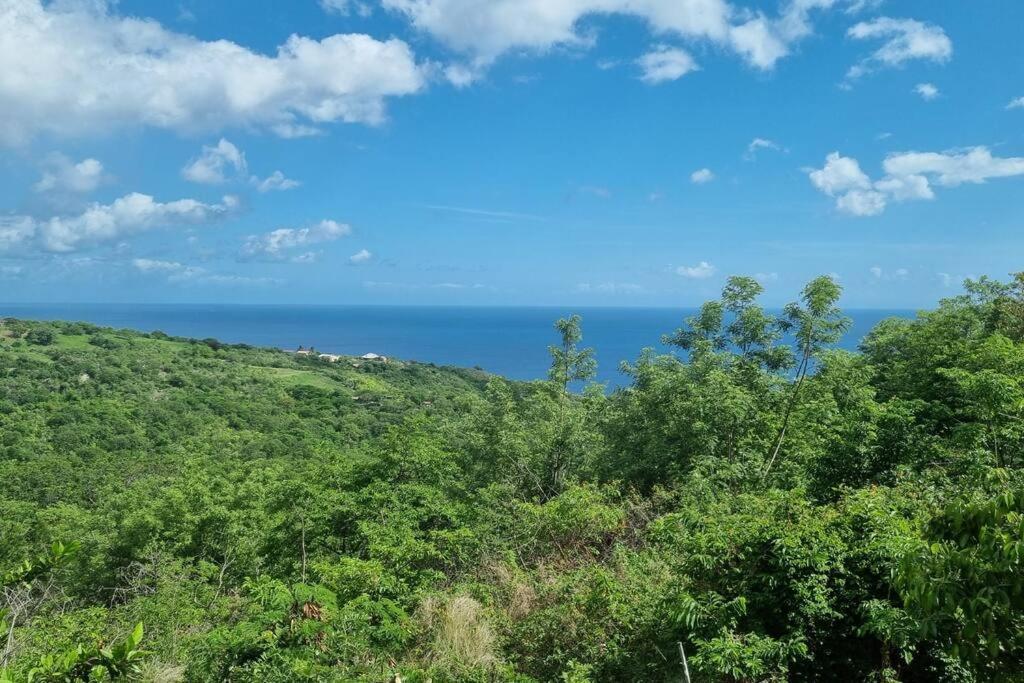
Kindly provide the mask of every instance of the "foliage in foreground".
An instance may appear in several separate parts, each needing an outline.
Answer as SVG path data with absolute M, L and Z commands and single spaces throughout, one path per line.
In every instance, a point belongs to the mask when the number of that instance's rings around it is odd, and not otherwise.
M 627 369 L 632 382 L 611 394 L 589 385 L 595 363 L 577 316 L 558 321 L 549 381 L 518 384 L 468 371 L 405 363 L 330 362 L 272 351 L 104 329 L 84 324 L 4 321 L 0 329 L 0 672 L 0 680 L 363 681 L 679 681 L 684 650 L 695 681 L 1024 681 L 1024 275 L 1007 284 L 982 279 L 914 320 L 888 320 L 875 327 L 857 354 L 831 350 L 848 325 L 837 306 L 840 290 L 828 277 L 809 282 L 800 299 L 777 315 L 758 305 L 762 287 L 750 278 L 731 278 L 722 295 L 664 340 L 677 354 L 644 351 Z

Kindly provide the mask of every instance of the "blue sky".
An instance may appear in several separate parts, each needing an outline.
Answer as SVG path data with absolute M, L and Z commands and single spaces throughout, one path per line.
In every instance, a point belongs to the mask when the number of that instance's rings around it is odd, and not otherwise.
M 890 0 L 348 0 L 241 0 L 162 2 L 139 0 L 0 0 L 0 301 L 237 302 L 689 306 L 714 296 L 729 273 L 755 274 L 764 281 L 770 305 L 788 301 L 814 274 L 836 273 L 850 307 L 918 307 L 957 292 L 963 277 L 1022 270 L 1024 251 L 1024 2 L 948 3 Z

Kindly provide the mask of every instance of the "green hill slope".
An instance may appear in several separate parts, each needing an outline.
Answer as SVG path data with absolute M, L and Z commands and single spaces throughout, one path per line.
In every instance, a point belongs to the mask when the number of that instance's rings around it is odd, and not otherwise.
M 126 680 L 177 681 L 680 681 L 682 647 L 696 681 L 957 681 L 1022 680 L 1024 644 L 1024 276 L 1010 283 L 968 282 L 968 292 L 911 321 L 883 321 L 855 355 L 830 349 L 844 328 L 835 282 L 816 279 L 779 319 L 757 306 L 760 285 L 740 277 L 667 340 L 686 354 L 638 356 L 629 386 L 608 395 L 597 386 L 574 394 L 567 387 L 593 374 L 577 318 L 558 321 L 550 381 L 518 384 L 472 371 L 407 362 L 331 361 L 284 352 L 63 323 L 1 322 L 0 335 L 0 681 Z

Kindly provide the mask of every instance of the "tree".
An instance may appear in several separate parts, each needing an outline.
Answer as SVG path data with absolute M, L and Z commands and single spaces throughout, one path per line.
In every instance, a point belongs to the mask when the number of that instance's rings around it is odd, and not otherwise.
M 997 316 L 997 330 L 1016 342 L 1024 341 L 1024 272 L 1014 273 L 1014 278 L 1005 288 L 995 305 Z
M 844 317 L 836 304 L 842 292 L 840 285 L 830 276 L 821 276 L 813 280 L 805 286 L 800 301 L 787 305 L 784 310 L 784 331 L 792 331 L 799 353 L 799 362 L 789 399 L 785 402 L 782 423 L 762 479 L 766 479 L 782 447 L 793 411 L 800 397 L 800 393 L 813 362 L 826 346 L 838 342 L 849 326 L 850 320 Z
M 56 340 L 56 334 L 54 330 L 44 327 L 40 327 L 31 330 L 25 335 L 25 339 L 28 343 L 41 346 L 47 346 L 53 344 Z
M 895 576 L 908 610 L 920 620 L 922 637 L 943 642 L 951 655 L 967 663 L 978 675 L 977 680 L 1019 680 L 1024 667 L 1024 574 L 1021 570 L 1024 545 L 1024 489 L 1008 481 L 1006 473 L 996 470 L 992 483 L 1004 491 L 988 497 L 970 496 L 953 502 L 931 521 L 925 535 L 926 543 L 920 550 L 907 555 Z
M 549 352 L 552 358 L 552 364 L 548 374 L 550 380 L 559 390 L 557 414 L 555 418 L 557 429 L 550 451 L 544 459 L 542 477 L 544 497 L 554 496 L 563 490 L 570 472 L 579 468 L 587 454 L 586 447 L 591 445 L 585 437 L 585 425 L 580 424 L 581 411 L 586 409 L 586 404 L 573 400 L 569 390 L 570 383 L 590 380 L 596 375 L 596 362 L 593 348 L 579 348 L 578 344 L 583 340 L 580 315 L 575 315 L 557 320 L 555 326 L 561 337 L 561 346 L 549 346 Z
M 564 393 L 568 393 L 569 383 L 576 381 L 585 381 L 593 378 L 596 373 L 596 362 L 592 348 L 579 349 L 577 345 L 582 341 L 581 318 L 577 313 L 567 318 L 556 320 L 555 327 L 561 335 L 561 346 L 549 346 L 549 352 L 552 358 L 552 364 L 548 374 L 550 380 L 560 386 Z

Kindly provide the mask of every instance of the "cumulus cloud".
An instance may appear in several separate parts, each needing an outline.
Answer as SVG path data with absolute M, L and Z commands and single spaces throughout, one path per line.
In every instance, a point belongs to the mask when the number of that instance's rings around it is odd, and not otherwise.
M 716 267 L 706 261 L 702 261 L 694 266 L 680 266 L 676 269 L 676 273 L 681 276 L 688 279 L 706 279 L 712 277 L 717 271 Z
M 836 198 L 836 206 L 840 211 L 857 216 L 873 216 L 881 214 L 886 209 L 886 197 L 883 193 L 872 190 L 851 190 Z
M 286 178 L 281 171 L 276 171 L 265 179 L 260 179 L 256 176 L 252 176 L 250 181 L 260 193 L 266 193 L 272 191 L 285 191 L 299 187 L 301 183 L 292 179 Z
M 841 156 L 838 152 L 832 152 L 826 159 L 825 167 L 810 171 L 809 176 L 815 187 L 830 196 L 844 194 L 853 190 L 863 190 L 870 189 L 871 185 L 870 178 L 861 169 L 859 163 L 856 159 Z
M 483 76 L 483 69 L 478 65 L 456 64 L 447 65 L 443 70 L 443 75 L 448 82 L 457 88 L 465 88 L 473 84 Z
M 220 204 L 206 204 L 193 199 L 185 199 L 164 203 L 158 202 L 151 196 L 133 192 L 106 205 L 95 203 L 86 208 L 84 212 L 71 216 L 61 216 L 40 220 L 26 216 L 12 216 L 0 218 L 0 249 L 37 248 L 52 252 L 70 252 L 78 249 L 119 240 L 127 236 L 162 227 L 179 224 L 192 225 L 207 224 L 224 218 L 238 208 L 238 199 L 232 196 L 225 196 Z
M 302 228 L 281 228 L 262 235 L 253 235 L 247 238 L 240 253 L 244 258 L 253 259 L 263 258 L 273 260 L 283 260 L 287 258 L 290 251 L 336 240 L 351 234 L 351 226 L 331 220 L 323 220 L 313 226 Z M 302 256 L 308 257 L 309 253 Z
M 362 249 L 349 257 L 349 261 L 354 265 L 364 264 L 372 259 L 372 253 L 366 249 Z
M 156 21 L 116 16 L 103 1 L 44 3 L 39 0 L 4 0 L 0 10 L 0 97 L 4 104 L 4 125 L 0 131 L 0 142 L 16 145 L 42 132 L 73 136 L 113 130 L 125 125 L 141 125 L 180 131 L 213 130 L 234 126 L 269 129 L 283 135 L 309 134 L 320 124 L 339 122 L 379 123 L 385 118 L 385 99 L 420 92 L 426 85 L 428 68 L 417 63 L 408 45 L 399 39 L 380 41 L 363 34 L 336 34 L 319 40 L 293 35 L 270 56 L 225 40 L 205 41 L 166 29 Z
M 1006 109 L 1010 110 L 1017 109 L 1024 109 L 1024 96 L 1021 96 L 1014 99 L 1007 105 Z
M 182 170 L 183 177 L 189 181 L 204 184 L 221 184 L 231 179 L 244 178 L 249 170 L 245 154 L 235 145 L 223 137 L 216 146 L 204 146 L 199 157 L 188 163 Z M 264 179 L 254 175 L 248 178 L 249 183 L 260 193 L 289 190 L 300 186 L 300 182 L 287 178 L 279 169 Z
M 226 172 L 232 171 L 236 174 L 244 174 L 247 169 L 247 163 L 244 154 L 231 142 L 222 138 L 216 146 L 204 146 L 201 155 L 193 160 L 182 169 L 182 174 L 184 178 L 192 182 L 204 184 L 217 184 L 224 183 L 227 178 Z
M 942 186 L 953 187 L 966 183 L 984 183 L 987 179 L 1024 175 L 1024 158 L 1017 157 L 1003 158 L 993 156 L 987 147 L 979 146 L 963 150 L 957 150 L 941 153 L 927 153 L 911 152 L 892 155 L 887 157 L 883 165 L 888 175 L 900 177 L 929 175 Z
M 847 36 L 859 40 L 885 40 L 881 47 L 850 69 L 847 74 L 847 78 L 856 79 L 878 68 L 891 67 L 898 67 L 911 60 L 923 60 L 941 63 L 949 61 L 953 53 L 952 42 L 941 27 L 910 19 L 896 19 L 888 17 L 880 17 L 873 20 L 856 24 L 848 30 Z
M 29 216 L 0 216 L 0 252 L 10 251 L 25 245 L 33 240 L 38 229 L 37 222 Z
M 692 173 L 690 177 L 691 182 L 695 184 L 705 184 L 715 180 L 715 174 L 708 168 L 702 168 Z
M 53 154 L 45 161 L 45 169 L 40 180 L 32 187 L 35 191 L 41 193 L 54 192 L 89 193 L 95 190 L 104 180 L 104 169 L 102 163 L 95 159 L 89 158 L 76 163 L 61 154 Z
M 843 5 L 852 9 L 864 0 L 788 0 L 781 14 L 772 17 L 738 10 L 724 0 L 381 0 L 382 6 L 405 17 L 417 28 L 430 34 L 457 52 L 470 56 L 477 65 L 487 65 L 506 52 L 517 50 L 544 52 L 557 47 L 586 48 L 594 42 L 593 36 L 580 26 L 584 18 L 614 14 L 629 16 L 644 21 L 655 35 L 710 43 L 736 52 L 757 68 L 770 69 L 780 59 L 790 53 L 794 43 L 812 33 L 811 12 Z
M 689 73 L 699 68 L 693 58 L 684 50 L 663 45 L 659 45 L 638 59 L 637 63 L 641 70 L 641 80 L 650 84 L 656 84 L 676 80 Z
M 748 17 L 745 22 L 731 27 L 729 33 L 729 45 L 752 65 L 761 69 L 771 69 L 781 59 L 791 54 L 794 44 L 813 34 L 812 12 L 829 10 L 838 6 L 845 6 L 846 13 L 853 14 L 869 8 L 875 0 L 790 0 L 783 4 L 783 11 L 776 17 L 769 17 L 760 12 Z M 735 16 L 742 13 L 734 11 Z
M 931 101 L 938 98 L 940 95 L 940 91 L 934 84 L 928 83 L 922 83 L 915 86 L 915 91 L 920 97 L 926 101 Z
M 828 155 L 822 169 L 808 169 L 809 179 L 818 190 L 835 199 L 838 210 L 857 216 L 869 216 L 881 214 L 890 202 L 933 199 L 935 195 L 933 184 L 945 187 L 955 187 L 967 183 L 980 184 L 990 179 L 1024 175 L 1024 158 L 1011 157 L 1007 158 L 994 157 L 988 148 L 981 146 L 960 150 L 954 150 L 941 153 L 906 152 L 889 155 L 882 163 L 886 176 L 874 182 L 861 169 L 857 160 L 834 152 Z

